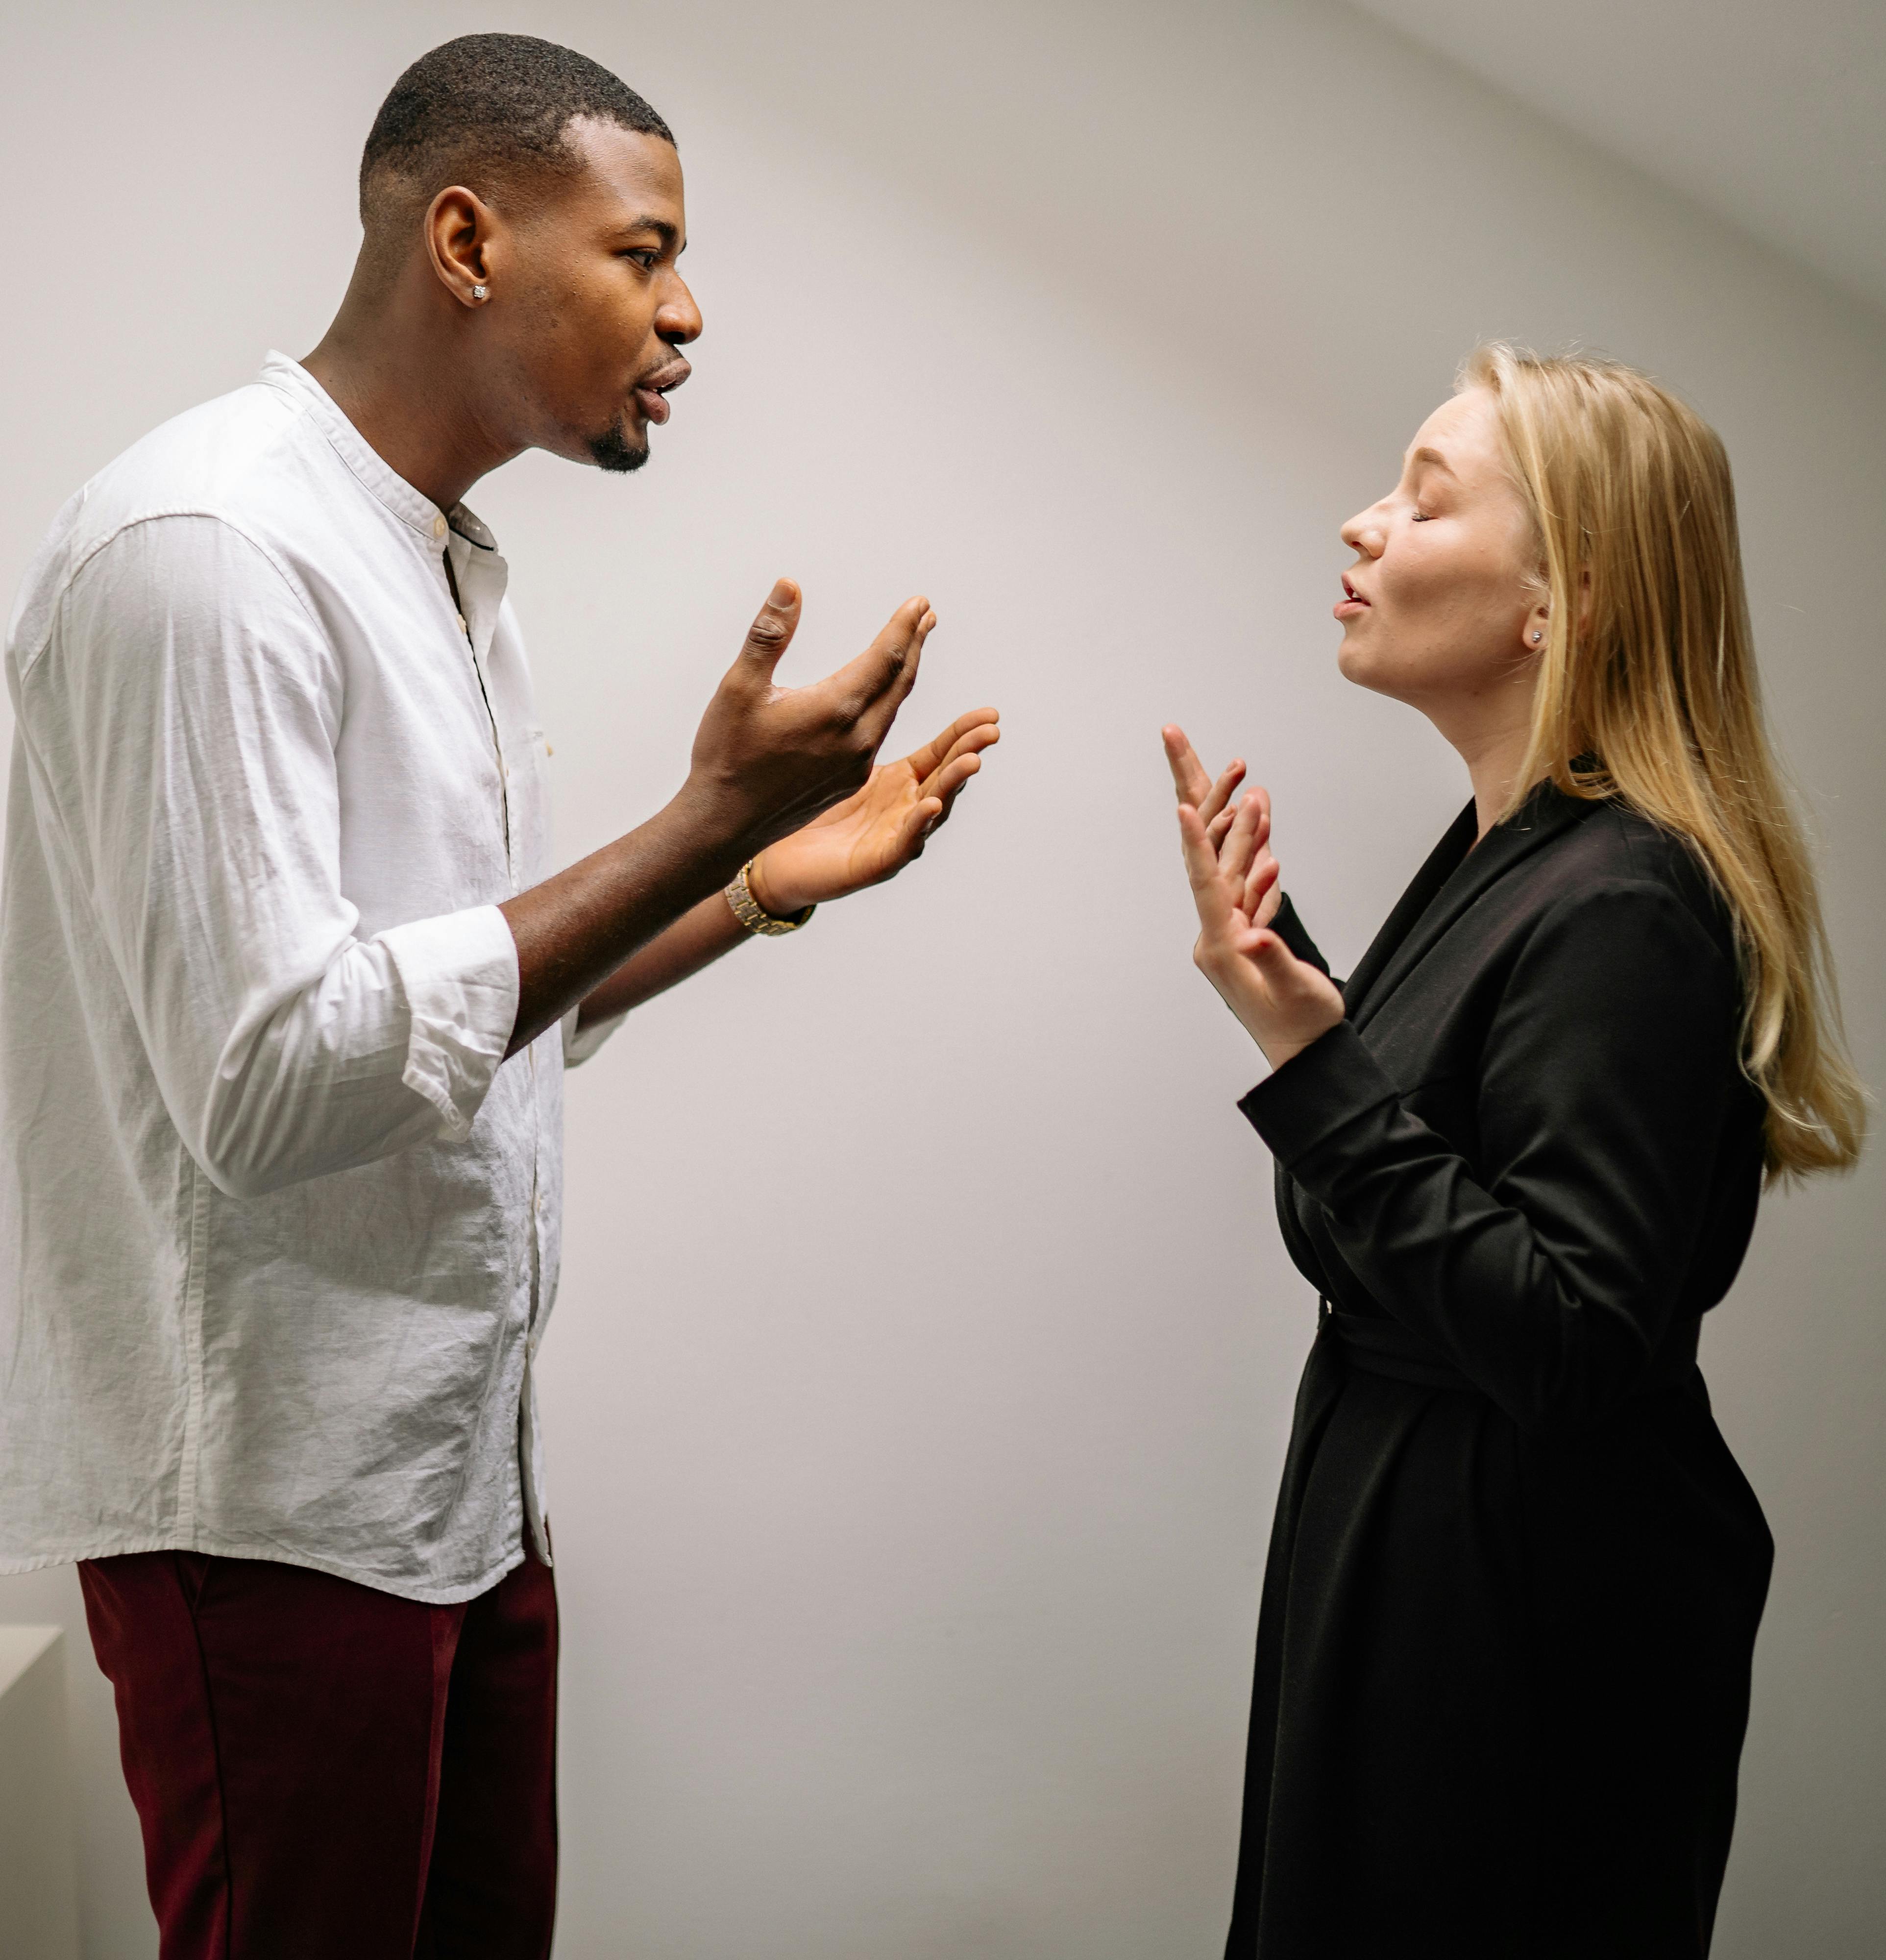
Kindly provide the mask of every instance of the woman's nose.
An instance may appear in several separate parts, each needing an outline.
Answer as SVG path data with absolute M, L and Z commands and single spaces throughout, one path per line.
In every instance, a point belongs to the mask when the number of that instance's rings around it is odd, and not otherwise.
M 1340 534 L 1343 542 L 1350 547 L 1371 558 L 1379 557 L 1385 546 L 1386 533 L 1375 508 L 1354 516 L 1342 526 Z

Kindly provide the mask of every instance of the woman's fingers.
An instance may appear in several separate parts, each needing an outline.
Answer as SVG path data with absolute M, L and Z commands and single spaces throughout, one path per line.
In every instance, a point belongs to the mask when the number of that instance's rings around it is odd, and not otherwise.
M 1247 793 L 1246 800 L 1255 800 L 1259 808 L 1260 816 L 1255 835 L 1260 851 L 1268 845 L 1272 828 L 1272 805 L 1267 789 L 1260 784 L 1252 784 Z
M 1266 924 L 1280 901 L 1280 866 L 1267 848 L 1261 850 L 1245 877 L 1239 907 L 1255 924 Z M 1258 917 L 1259 908 L 1268 901 L 1269 910 L 1261 919 Z
M 1245 773 L 1245 764 L 1239 759 L 1229 764 L 1212 788 L 1204 804 L 1199 806 L 1201 819 L 1209 829 L 1229 805 L 1230 799 Z
M 1253 795 L 1248 794 L 1237 807 L 1236 815 L 1219 851 L 1219 863 L 1224 874 L 1242 884 L 1261 848 L 1258 831 L 1267 816 L 1266 807 Z
M 1212 782 L 1183 732 L 1175 724 L 1169 724 L 1162 732 L 1162 740 L 1179 802 L 1200 810 L 1209 799 L 1212 791 Z
M 1213 848 L 1195 807 L 1182 803 L 1178 813 L 1184 861 L 1202 927 L 1213 937 L 1221 937 L 1231 926 L 1233 918 L 1232 889 L 1220 873 L 1218 854 Z

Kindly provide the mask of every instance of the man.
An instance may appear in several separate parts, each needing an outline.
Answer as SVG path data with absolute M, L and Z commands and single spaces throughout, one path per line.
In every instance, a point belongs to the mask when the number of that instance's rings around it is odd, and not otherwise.
M 972 712 L 902 762 L 873 767 L 935 618 L 914 598 L 857 660 L 816 686 L 782 692 L 771 678 L 798 618 L 797 590 L 778 584 L 701 721 L 684 788 L 650 821 L 570 869 L 545 878 L 542 744 L 495 542 L 460 500 L 479 476 L 531 447 L 621 471 L 642 464 L 701 321 L 676 266 L 686 230 L 674 139 L 650 107 L 595 63 L 537 40 L 487 34 L 437 48 L 399 79 L 365 147 L 361 259 L 332 328 L 304 363 L 272 356 L 259 382 L 156 431 L 68 503 L 30 571 L 7 646 L 17 720 L 0 943 L 8 1259 L 0 1314 L 0 1570 L 78 1559 L 97 1655 L 113 1682 L 165 1959 L 545 1954 L 555 1891 L 553 1732 L 556 1617 L 530 1374 L 558 1272 L 561 1078 L 630 1008 L 750 937 L 795 929 L 813 906 L 893 874 L 917 854 L 997 736 L 994 710 Z

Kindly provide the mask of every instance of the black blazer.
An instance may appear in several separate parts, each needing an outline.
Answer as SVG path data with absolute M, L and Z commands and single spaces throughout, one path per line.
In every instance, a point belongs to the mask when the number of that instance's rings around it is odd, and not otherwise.
M 1620 803 L 1572 799 L 1547 784 L 1477 845 L 1471 803 L 1429 858 L 1344 988 L 1347 1018 L 1252 1090 L 1240 1106 L 1277 1157 L 1279 1211 L 1293 1261 L 1340 1316 L 1389 1317 L 1401 1345 L 1465 1377 L 1527 1428 L 1595 1421 L 1694 1354 L 1695 1322 L 1726 1292 L 1746 1249 L 1762 1181 L 1764 1102 L 1738 1065 L 1743 994 L 1727 908 L 1690 848 Z M 1325 964 L 1287 907 L 1277 927 L 1300 956 Z

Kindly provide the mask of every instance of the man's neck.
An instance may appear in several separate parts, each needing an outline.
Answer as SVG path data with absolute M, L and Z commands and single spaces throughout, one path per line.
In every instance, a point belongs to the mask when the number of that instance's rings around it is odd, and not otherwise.
M 301 364 L 332 397 L 364 439 L 397 474 L 445 511 L 453 508 L 480 478 L 520 452 L 522 447 L 491 428 L 482 413 L 468 368 L 430 295 L 396 288 L 370 300 L 351 288 L 326 336 Z

